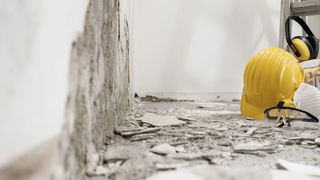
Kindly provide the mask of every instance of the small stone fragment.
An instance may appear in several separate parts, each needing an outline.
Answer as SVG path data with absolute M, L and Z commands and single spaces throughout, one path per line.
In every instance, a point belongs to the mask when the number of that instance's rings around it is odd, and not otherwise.
M 190 135 L 190 133 L 187 137 L 188 139 L 193 140 L 199 139 L 203 139 L 206 137 L 202 135 Z
M 185 163 L 184 161 L 184 163 L 168 164 L 156 164 L 156 169 L 161 171 L 168 170 L 173 170 L 179 168 L 184 167 L 189 165 L 189 163 Z
M 95 174 L 98 175 L 105 175 L 109 173 L 109 170 L 106 168 L 102 166 L 98 166 L 96 169 Z
M 157 135 L 153 133 L 151 134 L 143 134 L 137 135 L 130 137 L 130 141 L 134 142 L 135 141 L 141 141 L 154 138 L 154 137 Z
M 217 165 L 221 165 L 225 164 L 226 160 L 222 159 L 211 159 L 210 162 L 210 164 Z
M 275 151 L 276 147 L 271 145 L 270 143 L 260 143 L 250 142 L 252 143 L 247 143 L 239 144 L 233 147 L 234 151 L 235 152 L 239 153 L 252 154 L 253 152 L 264 151 L 264 152 L 273 153 Z
M 123 134 L 121 133 L 132 132 L 144 130 L 147 128 L 145 127 L 124 127 L 118 126 L 120 127 L 115 128 L 114 132 L 117 134 L 121 134 L 119 135 Z
M 218 153 L 208 152 L 205 152 L 201 153 L 185 153 L 171 154 L 167 156 L 175 159 L 186 160 L 210 160 L 219 155 L 221 155 L 221 153 L 217 154 Z
M 226 131 L 230 130 L 226 127 L 221 127 L 214 130 L 221 131 Z
M 194 136 L 190 134 L 186 134 L 184 135 L 188 138 L 190 138 L 194 137 Z
M 303 145 L 314 145 L 316 143 L 313 141 L 304 141 L 300 144 Z
M 148 128 L 140 131 L 128 132 L 121 133 L 122 136 L 127 137 L 133 136 L 141 134 L 154 133 L 162 129 L 157 127 L 155 128 Z
M 239 128 L 240 127 L 245 127 L 250 126 L 247 122 L 246 120 L 246 122 L 240 121 L 236 121 L 236 122 Z
M 164 143 L 166 144 L 161 144 L 154 147 L 150 149 L 151 152 L 162 155 L 174 154 L 176 153 L 176 149 L 172 146 L 168 144 Z
M 299 144 L 298 140 L 299 142 L 300 140 L 300 145 L 302 141 L 313 141 L 317 138 L 313 135 L 308 133 L 304 133 L 299 136 L 295 137 L 290 137 L 286 139 L 291 140 L 292 140 L 296 142 L 298 144 Z
M 286 145 L 293 145 L 295 143 L 293 141 L 289 140 L 285 140 L 282 142 Z
M 223 141 L 216 143 L 220 146 L 230 146 L 231 144 L 231 142 L 227 141 Z
M 181 141 L 179 142 L 174 142 L 169 144 L 172 146 L 177 146 L 187 144 L 189 143 L 185 141 Z
M 189 122 L 195 122 L 196 120 L 196 119 L 188 117 L 184 117 L 181 116 L 177 117 L 178 119 L 183 121 L 191 123 Z
M 141 117 L 142 122 L 150 124 L 154 126 L 167 126 L 182 125 L 187 123 L 178 119 L 176 116 L 166 116 L 158 115 L 150 113 L 148 113 Z
M 209 131 L 205 131 L 211 136 L 215 136 L 213 137 L 220 138 L 225 136 L 225 135 L 219 132 Z
M 251 136 L 254 134 L 257 129 L 256 127 L 252 127 L 247 130 L 246 135 Z
M 97 166 L 95 169 L 91 170 L 87 170 L 86 173 L 89 177 L 96 176 L 102 176 L 106 175 L 110 173 L 110 170 L 107 168 L 103 166 Z
M 183 145 L 180 145 L 175 148 L 176 152 L 181 153 L 187 152 L 186 151 Z
M 119 168 L 124 161 L 119 160 L 119 161 L 112 162 L 108 163 L 108 167 L 111 168 Z

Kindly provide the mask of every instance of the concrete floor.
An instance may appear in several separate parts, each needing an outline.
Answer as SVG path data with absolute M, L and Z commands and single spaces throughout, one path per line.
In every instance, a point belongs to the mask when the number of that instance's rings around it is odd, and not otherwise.
M 143 169 L 148 169 L 144 173 L 137 175 L 137 179 L 141 179 L 159 171 L 158 166 L 169 166 L 172 164 L 185 164 L 187 167 L 197 165 L 208 165 L 217 167 L 248 168 L 255 168 L 267 170 L 273 170 L 277 169 L 276 165 L 278 160 L 281 159 L 297 163 L 320 166 L 320 148 L 312 142 L 316 137 L 320 137 L 319 124 L 299 122 L 292 123 L 292 127 L 287 127 L 281 129 L 274 127 L 274 121 L 250 121 L 245 119 L 240 115 L 239 108 L 239 102 L 220 102 L 206 103 L 184 102 L 141 102 L 129 116 L 128 121 L 132 124 L 139 124 L 139 117 L 146 113 L 151 113 L 163 115 L 173 115 L 179 117 L 188 117 L 195 120 L 184 125 L 176 126 L 162 127 L 160 131 L 156 133 L 154 137 L 140 142 L 130 142 L 130 138 L 125 140 L 123 148 L 124 150 L 128 144 L 139 146 L 145 146 L 145 152 L 151 157 L 138 159 L 134 158 L 134 162 L 141 164 L 149 163 L 149 167 L 144 166 Z M 182 149 L 182 151 L 174 155 L 161 156 L 150 153 L 149 149 L 155 146 L 163 143 L 167 143 L 178 149 Z M 252 152 L 235 152 L 234 148 L 241 144 L 246 144 L 248 143 L 267 144 L 272 147 L 272 151 L 257 150 Z M 120 171 L 116 176 L 122 177 L 124 173 Z M 248 134 L 249 129 L 255 129 L 252 134 Z M 133 168 L 132 172 L 139 170 Z M 128 174 L 130 178 L 135 177 L 134 176 Z M 130 162 L 130 158 L 125 164 Z
M 313 142 L 316 137 L 320 137 L 319 124 L 298 122 L 294 122 L 290 128 L 286 127 L 281 129 L 274 127 L 272 121 L 263 121 L 259 122 L 246 120 L 239 113 L 239 102 L 217 102 L 207 103 L 185 102 L 138 102 L 133 110 L 129 112 L 126 121 L 119 125 L 118 129 L 150 128 L 150 125 L 141 122 L 141 117 L 146 113 L 152 113 L 160 115 L 173 115 L 179 117 L 188 117 L 191 121 L 183 125 L 160 127 L 159 131 L 137 136 L 146 138 L 140 140 L 133 137 L 123 137 L 117 134 L 114 141 L 99 152 L 99 165 L 107 168 L 115 168 L 114 171 L 108 171 L 98 176 L 92 175 L 87 179 L 144 179 L 149 177 L 151 180 L 172 177 L 182 178 L 190 173 L 197 179 L 213 179 L 211 178 L 226 179 L 230 178 L 239 179 L 249 178 L 254 179 L 280 179 L 294 177 L 301 178 L 301 174 L 295 175 L 285 171 L 277 172 L 277 161 L 281 159 L 301 164 L 320 166 L 320 147 Z M 16 173 L 25 173 L 24 168 L 17 168 L 21 171 L 12 170 L 18 167 L 13 165 L 0 172 L 0 179 L 7 179 L 18 180 Z M 149 151 L 154 147 L 164 143 L 168 144 L 175 149 L 175 154 L 160 155 Z M 236 151 L 236 146 L 249 144 L 267 145 L 269 148 L 261 148 L 257 150 L 240 152 Z M 39 170 L 42 166 L 41 162 L 32 164 L 34 168 Z M 257 176 L 251 176 L 254 172 L 258 172 Z M 216 176 L 222 173 L 226 176 Z M 31 171 L 36 174 L 40 171 Z M 19 160 L 14 163 L 19 165 Z M 28 173 L 31 177 L 33 173 Z

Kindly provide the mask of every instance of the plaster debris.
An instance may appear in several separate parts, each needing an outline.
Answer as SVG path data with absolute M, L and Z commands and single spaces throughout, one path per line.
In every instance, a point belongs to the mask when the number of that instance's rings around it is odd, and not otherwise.
M 284 141 L 283 139 L 283 144 L 288 145 L 293 145 L 294 143 L 294 141 L 285 139 Z
M 286 138 L 289 140 L 292 140 L 296 142 L 309 141 L 314 141 L 316 138 L 316 136 L 312 134 L 308 133 L 303 133 L 299 136 L 291 137 Z
M 105 156 L 104 155 L 101 159 L 99 155 L 100 154 L 95 153 L 90 156 L 91 157 L 87 160 L 86 169 L 86 174 L 91 177 L 94 176 L 109 176 L 115 173 L 120 166 L 121 166 L 123 162 L 124 162 L 129 158 L 109 158 Z M 101 154 L 104 154 L 102 151 Z
M 153 102 L 193 102 L 193 100 L 181 100 L 169 98 L 162 98 L 155 96 L 150 95 L 146 95 L 146 96 L 140 98 L 142 102 L 143 101 L 148 102 L 146 101 Z
M 179 145 L 175 148 L 176 152 L 181 153 L 185 153 L 186 151 L 183 145 Z
M 251 143 L 247 143 L 239 144 L 233 147 L 234 152 L 239 153 L 248 153 L 246 154 L 254 153 L 258 151 L 262 151 L 270 153 L 274 153 L 276 149 L 276 147 L 271 145 L 269 142 L 263 143 L 249 142 Z
M 153 134 L 143 134 L 137 135 L 130 137 L 130 141 L 141 141 L 149 139 L 155 138 L 156 134 L 152 133 Z
M 168 144 L 164 143 L 166 144 L 161 144 L 154 147 L 150 149 L 151 152 L 162 155 L 174 154 L 176 153 L 176 149 L 172 146 Z
M 150 124 L 154 126 L 167 126 L 182 125 L 187 123 L 185 122 L 177 119 L 177 117 L 173 116 L 163 116 L 150 113 L 147 113 L 141 118 L 142 122 Z
M 203 135 L 195 135 L 189 134 L 185 134 L 185 137 L 188 139 L 203 139 L 206 137 Z
M 251 136 L 254 134 L 257 129 L 256 127 L 252 127 L 247 130 L 246 135 Z
M 138 131 L 128 132 L 121 133 L 122 136 L 127 137 L 133 136 L 137 135 L 150 133 L 154 133 L 162 129 L 157 127 L 155 128 L 149 128 L 142 130 Z
M 187 144 L 189 143 L 185 141 L 178 141 L 180 142 L 174 142 L 169 144 L 172 146 L 177 146 Z
M 314 141 L 316 145 L 320 146 L 320 138 L 319 137 L 314 140 Z
M 315 145 L 315 142 L 313 141 L 304 141 L 300 144 L 303 145 Z
M 197 121 L 196 120 L 196 119 L 188 117 L 179 116 L 178 118 L 177 116 L 178 119 L 189 123 Z
M 119 157 L 113 158 L 115 157 L 109 157 L 103 156 L 104 160 L 103 158 L 104 163 L 103 161 L 104 164 L 108 164 L 109 168 L 111 164 L 111 166 L 114 164 L 121 164 L 128 160 L 130 158 L 126 157 Z
M 231 146 L 232 145 L 230 141 L 221 141 L 223 142 L 218 142 L 217 145 L 222 146 Z
M 307 123 L 296 124 L 290 128 L 278 129 L 273 127 L 274 123 L 258 121 L 248 121 L 235 114 L 216 115 L 211 110 L 216 111 L 221 107 L 229 112 L 228 105 L 209 105 L 204 109 L 199 110 L 195 107 L 199 104 L 193 103 L 188 104 L 184 103 L 150 103 L 148 102 L 140 106 L 138 110 L 134 110 L 130 115 L 133 122 L 144 114 L 151 113 L 155 114 L 168 115 L 175 117 L 188 117 L 197 121 L 190 121 L 190 125 L 180 126 L 144 127 L 147 123 L 142 123 L 134 127 L 126 126 L 117 129 L 117 132 L 122 135 L 121 141 L 112 145 L 108 145 L 103 163 L 99 162 L 98 165 L 108 168 L 114 168 L 119 169 L 113 177 L 118 180 L 127 179 L 137 180 L 146 178 L 157 171 L 165 171 L 185 169 L 186 167 L 189 173 L 193 167 L 199 164 L 214 165 L 214 167 L 219 167 L 224 166 L 231 167 L 230 173 L 237 167 L 244 167 L 248 169 L 255 167 L 262 169 L 274 169 L 276 162 L 275 157 L 284 159 L 289 157 L 294 159 L 297 162 L 304 162 L 307 164 L 320 165 L 320 156 L 318 156 L 320 149 L 316 144 L 317 138 L 320 134 L 318 130 L 320 128 L 320 124 L 313 124 L 313 129 L 307 127 Z M 277 175 L 286 172 L 283 177 L 299 177 L 288 171 L 277 171 Z M 158 152 L 151 152 L 154 147 Z M 159 150 L 157 146 L 165 146 Z M 208 171 L 209 177 L 213 175 Z M 196 178 L 206 179 L 201 176 Z M 121 158 L 126 159 L 121 161 Z
M 211 161 L 213 158 L 218 156 L 222 154 L 221 153 L 209 152 L 201 152 L 197 153 L 185 153 L 171 154 L 167 156 L 175 159 L 186 160 L 202 160 Z
M 104 166 L 97 166 L 95 170 L 93 171 L 87 171 L 86 173 L 89 177 L 100 176 L 110 176 L 118 171 L 117 170 L 118 167 L 109 168 Z
M 106 168 L 102 166 L 99 166 L 96 168 L 95 175 L 99 175 L 97 176 L 101 175 L 105 175 L 109 173 L 110 172 L 109 169 Z
M 161 171 L 168 170 L 173 170 L 178 168 L 185 167 L 190 165 L 190 163 L 184 162 L 181 163 L 168 164 L 164 164 L 158 163 L 156 165 L 156 169 Z
M 221 165 L 225 164 L 226 160 L 224 159 L 212 159 L 211 161 L 210 159 L 210 164 L 217 165 Z
M 212 112 L 213 114 L 218 115 L 240 115 L 241 114 L 240 111 L 233 111 L 221 110 L 223 111 L 218 111 Z
M 132 132 L 141 131 L 147 129 L 147 127 L 118 127 L 115 129 L 115 133 L 121 135 L 122 135 L 122 133 Z

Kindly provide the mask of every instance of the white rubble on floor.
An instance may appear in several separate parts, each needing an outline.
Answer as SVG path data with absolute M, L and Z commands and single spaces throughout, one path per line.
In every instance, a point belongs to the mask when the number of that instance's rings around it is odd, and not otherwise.
M 168 116 L 158 115 L 151 113 L 147 113 L 142 117 L 140 119 L 142 122 L 150 124 L 154 126 L 167 126 L 182 125 L 187 123 L 184 121 L 179 120 L 176 116 Z
M 251 136 L 254 134 L 257 129 L 257 127 L 252 127 L 248 129 L 246 133 L 246 135 Z
M 176 152 L 176 151 L 175 147 L 172 146 L 168 144 L 164 143 L 165 144 L 161 144 L 154 147 L 150 149 L 151 152 L 162 155 L 175 154 Z
M 251 142 L 247 143 L 242 143 L 234 146 L 233 148 L 234 152 L 239 153 L 250 153 L 260 151 L 262 151 L 270 153 L 274 152 L 276 149 L 276 147 L 269 142 L 260 143 L 254 142 Z
M 294 177 L 291 179 L 313 179 L 311 177 L 291 171 L 274 171 L 277 159 L 284 159 L 294 162 L 301 162 L 311 165 L 320 165 L 320 159 L 318 155 L 320 151 L 320 146 L 316 144 L 320 135 L 319 124 L 293 122 L 291 127 L 286 127 L 281 129 L 274 127 L 274 121 L 253 121 L 245 120 L 238 112 L 239 108 L 238 104 L 215 103 L 211 106 L 198 107 L 193 103 L 162 103 L 147 103 L 132 111 L 128 117 L 128 124 L 124 124 L 114 131 L 119 135 L 120 142 L 107 146 L 104 161 L 104 167 L 108 167 L 105 162 L 121 158 L 126 160 L 121 163 L 120 170 L 113 177 L 120 180 L 125 179 L 140 180 L 155 174 L 154 176 L 163 179 L 199 179 L 212 179 L 218 174 L 223 175 L 228 170 L 232 175 L 217 178 L 222 180 L 226 178 L 238 180 L 242 178 L 249 179 L 284 179 Z M 207 165 L 206 170 L 202 170 L 191 168 L 200 165 Z M 253 176 L 252 168 L 260 172 L 257 177 Z M 222 166 L 231 167 L 224 170 L 215 170 Z M 174 123 L 177 119 L 183 121 L 183 125 Z M 150 119 L 155 121 L 151 124 Z
M 315 144 L 319 146 L 320 144 L 320 138 L 319 137 L 314 140 Z

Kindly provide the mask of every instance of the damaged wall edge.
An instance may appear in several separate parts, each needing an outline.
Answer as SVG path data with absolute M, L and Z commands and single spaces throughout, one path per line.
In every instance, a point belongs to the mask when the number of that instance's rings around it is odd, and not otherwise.
M 129 60 L 129 30 L 127 16 L 127 12 L 122 11 L 122 5 L 126 0 L 112 0 L 108 1 L 100 0 L 90 0 L 87 10 L 85 20 L 84 31 L 73 44 L 71 55 L 69 87 L 69 91 L 66 110 L 66 120 L 59 143 L 59 152 L 60 166 L 54 174 L 54 179 L 66 179 L 71 180 L 86 179 L 85 170 L 85 165 L 87 156 L 98 151 L 100 149 L 113 138 L 113 130 L 116 124 L 124 120 L 127 111 L 130 107 L 130 83 Z

